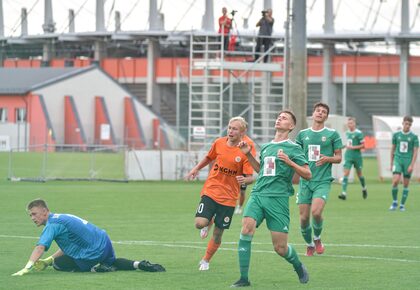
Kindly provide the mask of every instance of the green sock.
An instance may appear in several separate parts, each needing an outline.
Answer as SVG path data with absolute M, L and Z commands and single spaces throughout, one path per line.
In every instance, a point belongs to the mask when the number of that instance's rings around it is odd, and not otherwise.
M 401 205 L 404 205 L 406 201 L 408 196 L 409 190 L 407 187 L 404 187 L 403 190 L 401 202 Z
M 343 176 L 342 185 L 342 192 L 346 192 L 347 190 L 348 181 L 348 177 L 346 175 L 344 178 Z
M 297 269 L 301 267 L 301 263 L 297 254 L 296 250 L 289 244 L 288 245 L 288 250 L 285 256 L 284 255 L 284 259 L 288 262 L 293 265 L 294 269 Z
M 308 225 L 305 229 L 301 228 L 301 232 L 304 239 L 307 244 L 311 244 L 312 242 L 312 229 L 310 225 Z
M 314 232 L 314 236 L 317 237 L 319 237 L 321 234 L 323 227 L 323 220 L 321 220 L 318 224 L 315 219 L 312 219 L 312 223 Z
M 245 279 L 248 280 L 248 275 L 250 262 L 251 252 L 251 243 L 253 236 L 251 235 L 240 234 L 240 238 L 238 246 L 238 250 L 239 262 L 241 279 Z
M 362 176 L 360 176 L 359 180 L 362 187 L 363 188 L 365 188 L 366 184 L 365 182 L 365 178 Z
M 398 187 L 393 187 L 392 190 L 392 195 L 393 201 L 397 201 Z

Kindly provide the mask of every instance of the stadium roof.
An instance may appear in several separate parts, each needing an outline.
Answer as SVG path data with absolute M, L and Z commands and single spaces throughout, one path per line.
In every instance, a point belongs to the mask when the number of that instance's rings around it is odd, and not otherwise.
M 90 70 L 97 67 L 93 65 L 88 67 L 78 68 L 53 68 L 49 67 L 35 68 L 0 68 L 0 94 L 19 95 L 23 95 L 29 92 L 54 83 L 74 76 Z

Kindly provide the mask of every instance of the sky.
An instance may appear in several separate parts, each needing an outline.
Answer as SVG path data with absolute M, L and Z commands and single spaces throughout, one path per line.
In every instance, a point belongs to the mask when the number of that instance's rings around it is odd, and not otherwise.
M 400 29 L 401 7 L 401 0 L 334 0 L 335 32 L 379 32 L 398 33 Z M 158 7 L 165 16 L 165 28 L 167 31 L 201 29 L 201 20 L 205 10 L 205 0 L 158 0 Z M 21 34 L 20 21 L 21 7 L 26 7 L 28 12 L 29 34 L 43 34 L 42 27 L 44 19 L 44 0 L 3 0 L 5 35 L 17 37 Z M 114 31 L 114 11 L 121 11 L 122 30 L 148 30 L 148 20 L 149 0 L 105 0 L 105 22 L 107 30 Z M 95 31 L 95 0 L 53 0 L 53 14 L 57 33 L 66 33 L 68 29 L 68 10 L 73 9 L 76 14 L 75 26 L 77 32 Z M 215 25 L 218 25 L 216 20 L 221 14 L 221 9 L 224 5 L 229 11 L 234 10 L 238 11 L 235 17 L 238 28 L 242 29 L 244 18 L 249 18 L 249 30 L 255 30 L 255 24 L 261 16 L 264 0 L 214 0 L 214 9 Z M 324 17 L 324 0 L 307 0 L 307 32 L 322 32 Z M 286 0 L 272 0 L 273 15 L 275 19 L 274 32 L 283 32 L 286 15 Z M 409 0 L 410 10 L 410 18 L 409 25 L 412 32 L 420 33 L 420 0 Z

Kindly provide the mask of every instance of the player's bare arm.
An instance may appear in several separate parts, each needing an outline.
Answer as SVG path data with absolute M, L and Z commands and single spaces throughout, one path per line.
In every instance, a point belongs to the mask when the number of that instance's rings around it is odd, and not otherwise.
M 361 143 L 363 144 L 353 146 L 347 145 L 346 148 L 348 149 L 355 150 L 364 149 L 364 143 Z
M 294 169 L 297 174 L 303 178 L 307 180 L 309 180 L 312 176 L 311 172 L 308 165 L 306 164 L 302 166 L 299 165 L 289 158 L 287 154 L 286 155 L 283 151 L 279 151 L 278 154 L 279 159 L 286 163 L 289 166 Z
M 249 144 L 244 141 L 241 141 L 238 145 L 239 148 L 241 149 L 242 153 L 246 155 L 248 159 L 248 161 L 256 172 L 259 173 L 260 168 L 260 164 L 259 163 L 254 157 L 251 153 L 252 148 L 251 147 Z
M 338 149 L 334 151 L 334 156 L 326 156 L 322 154 L 320 155 L 320 159 L 316 162 L 316 166 L 321 166 L 326 163 L 340 163 L 342 160 L 342 150 L 340 149 Z
M 394 154 L 396 146 L 394 143 L 391 148 L 390 163 L 390 170 L 392 171 L 394 156 Z
M 244 175 L 238 175 L 240 176 L 236 176 L 236 178 L 239 184 L 241 185 L 245 184 L 246 185 L 253 183 L 254 179 L 252 175 L 248 175 L 242 176 Z
M 54 259 L 56 258 L 64 255 L 64 252 L 60 249 L 56 251 L 52 256 Z
M 199 171 L 206 166 L 211 162 L 211 159 L 206 156 L 186 175 L 184 179 L 188 181 L 195 179 L 198 174 Z
M 29 260 L 35 263 L 35 262 L 39 260 L 45 251 L 45 247 L 43 245 L 39 245 L 35 247 L 31 255 Z
M 412 172 L 414 168 L 415 163 L 417 159 L 418 149 L 418 147 L 414 147 L 413 150 L 413 155 L 412 160 L 410 165 L 407 169 L 408 173 L 412 173 Z

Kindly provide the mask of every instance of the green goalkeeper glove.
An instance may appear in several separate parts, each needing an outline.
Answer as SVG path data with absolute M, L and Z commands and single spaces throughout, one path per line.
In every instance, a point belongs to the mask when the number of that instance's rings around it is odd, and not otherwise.
M 14 276 L 22 276 L 28 273 L 33 270 L 34 263 L 32 261 L 28 261 L 28 262 L 25 267 L 21 270 L 11 275 Z
M 35 261 L 34 267 L 36 271 L 42 271 L 46 269 L 47 267 L 52 265 L 54 261 L 54 260 L 53 256 L 50 256 L 45 259 L 39 259 L 36 263 Z

